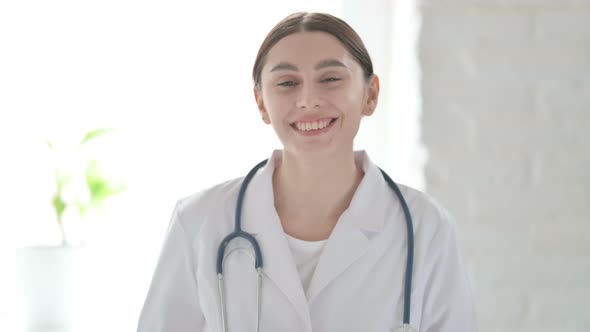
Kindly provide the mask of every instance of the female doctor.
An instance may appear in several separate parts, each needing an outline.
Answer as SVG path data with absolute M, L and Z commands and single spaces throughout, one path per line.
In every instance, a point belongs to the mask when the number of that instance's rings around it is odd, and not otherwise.
M 275 332 L 379 331 L 474 332 L 476 328 L 472 297 L 461 256 L 454 220 L 444 208 L 424 193 L 390 182 L 364 151 L 353 151 L 353 145 L 362 117 L 372 115 L 377 105 L 380 79 L 373 73 L 371 60 L 360 38 L 347 23 L 331 15 L 315 13 L 295 13 L 285 18 L 270 31 L 259 50 L 253 69 L 254 96 L 263 122 L 272 125 L 284 148 L 273 152 L 267 162 L 259 164 L 246 177 L 225 182 L 178 201 L 139 321 L 138 332 L 254 331 Z

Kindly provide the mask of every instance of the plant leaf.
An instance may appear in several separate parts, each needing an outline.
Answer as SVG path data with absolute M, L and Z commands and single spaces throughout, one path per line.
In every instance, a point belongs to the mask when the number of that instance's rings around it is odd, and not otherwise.
M 53 196 L 52 203 L 52 204 L 56 213 L 59 223 L 61 220 L 61 218 L 66 207 L 66 204 L 59 193 L 57 193 Z
M 46 143 L 51 150 L 54 151 L 55 151 L 55 147 L 54 146 L 51 142 L 52 141 L 46 140 Z
M 114 131 L 114 129 L 110 128 L 99 128 L 101 129 L 96 129 L 91 131 L 86 134 L 81 143 L 82 145 L 90 141 L 107 133 L 110 132 Z
M 86 204 L 78 200 L 75 203 L 75 204 L 78 209 L 79 215 L 82 216 L 86 214 L 88 210 L 89 206 L 88 205 L 90 204 Z
M 115 185 L 109 181 L 100 173 L 99 164 L 96 160 L 92 160 L 89 164 L 86 170 L 86 183 L 88 188 L 90 192 L 90 198 L 91 204 L 94 202 L 99 202 L 104 200 L 109 197 L 124 191 L 124 185 Z

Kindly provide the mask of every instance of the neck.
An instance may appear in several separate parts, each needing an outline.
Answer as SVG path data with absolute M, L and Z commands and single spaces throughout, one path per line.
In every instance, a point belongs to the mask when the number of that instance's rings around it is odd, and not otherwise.
M 353 150 L 336 155 L 303 157 L 294 155 L 288 151 L 283 150 L 282 157 L 282 163 L 276 167 L 273 176 L 273 183 L 275 202 L 275 207 L 281 219 L 294 220 L 298 223 L 313 224 L 335 222 L 349 205 L 354 193 L 364 174 L 362 170 L 357 168 Z

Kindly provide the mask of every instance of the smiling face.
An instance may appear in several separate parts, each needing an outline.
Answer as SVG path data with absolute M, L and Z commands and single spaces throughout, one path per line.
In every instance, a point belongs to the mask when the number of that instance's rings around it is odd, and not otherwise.
M 352 151 L 354 138 L 357 134 L 362 116 L 372 115 L 376 105 L 379 89 L 378 77 L 374 75 L 369 81 L 365 80 L 362 68 L 337 38 L 328 33 L 315 31 L 294 33 L 285 37 L 272 47 L 268 53 L 261 74 L 260 84 L 254 91 L 259 110 L 265 123 L 272 124 L 285 149 L 294 153 L 337 153 L 341 151 Z

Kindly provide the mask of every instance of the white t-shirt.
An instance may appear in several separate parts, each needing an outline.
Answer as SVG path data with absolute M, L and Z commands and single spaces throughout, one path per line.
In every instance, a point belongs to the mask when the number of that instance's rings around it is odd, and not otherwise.
M 322 251 L 327 240 L 315 241 L 307 241 L 295 238 L 286 233 L 285 235 L 288 240 L 289 246 L 301 280 L 304 291 L 307 294 L 308 287 L 320 258 Z

